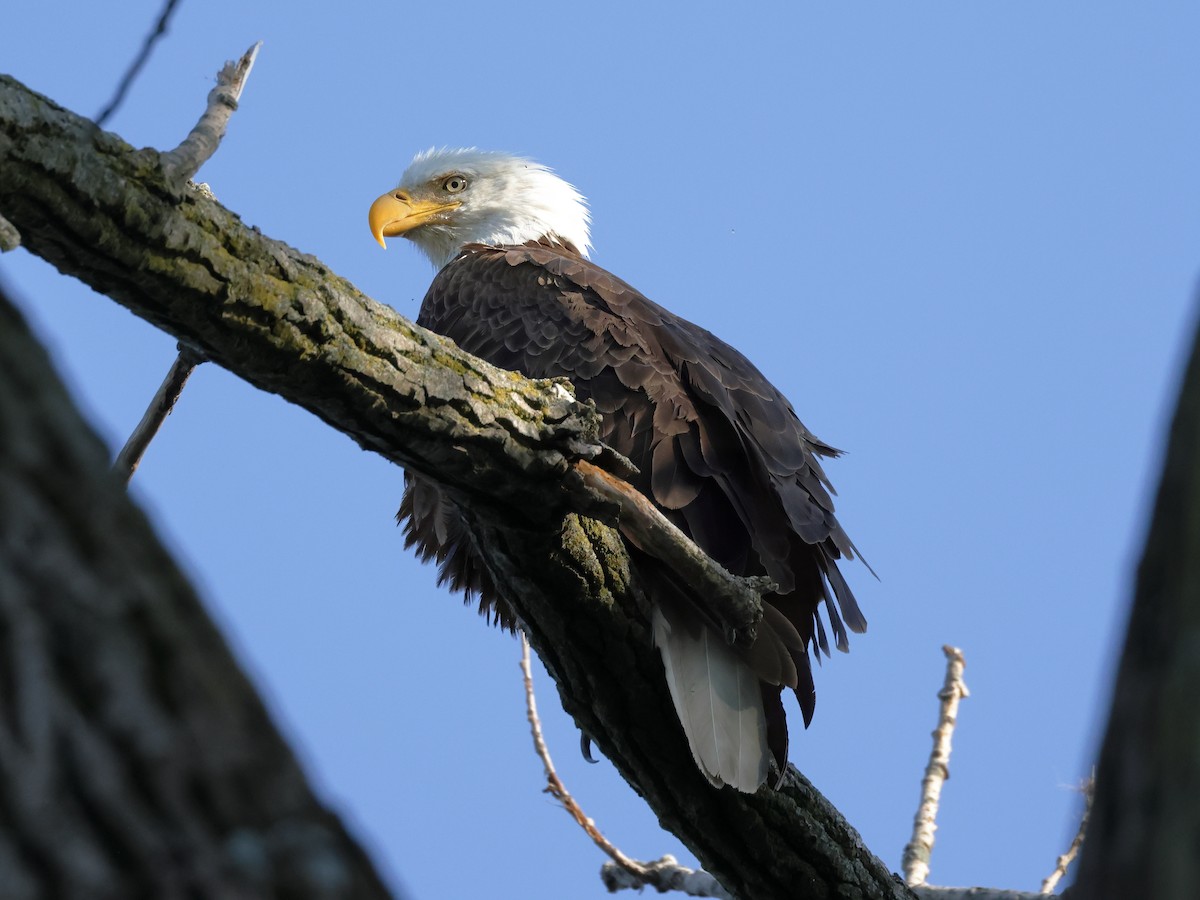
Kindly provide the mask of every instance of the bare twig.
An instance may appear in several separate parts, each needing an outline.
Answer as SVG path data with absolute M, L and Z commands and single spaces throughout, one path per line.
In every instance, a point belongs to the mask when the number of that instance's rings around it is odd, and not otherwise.
M 217 75 L 217 84 L 209 94 L 205 111 L 184 141 L 175 149 L 161 154 L 162 166 L 168 178 L 178 183 L 185 182 L 193 177 L 207 159 L 213 155 L 225 133 L 229 120 L 236 109 L 246 81 L 249 76 L 262 43 L 258 41 L 236 62 L 227 62 Z
M 1077 832 L 1071 844 L 1065 853 L 1057 857 L 1055 870 L 1042 882 L 1041 894 L 1051 894 L 1079 852 L 1084 842 L 1093 801 L 1095 786 L 1095 774 L 1094 769 L 1092 773 L 1079 787 L 1084 796 L 1084 807 Z
M 255 44 L 236 62 L 227 62 L 217 75 L 217 84 L 209 94 L 205 111 L 189 134 L 178 147 L 161 155 L 162 165 L 167 177 L 179 183 L 187 182 L 216 151 L 238 102 L 261 46 L 261 41 Z M 128 484 L 146 449 L 175 405 L 192 371 L 205 358 L 197 352 L 180 344 L 179 354 L 143 417 L 118 455 L 114 468 Z M 175 0 L 171 0 L 159 23 L 160 30 L 164 29 Z M 148 54 L 150 45 L 157 36 L 157 31 L 147 43 L 144 54 Z M 205 184 L 202 189 L 212 196 Z
M 951 751 L 951 739 L 956 722 L 959 701 L 970 694 L 962 678 L 965 662 L 960 649 L 944 644 L 943 651 L 947 660 L 946 674 L 943 686 L 938 695 L 941 701 L 939 723 L 933 734 L 933 747 L 923 780 L 921 801 L 915 817 L 912 838 L 903 851 L 902 868 L 906 884 L 912 886 L 924 884 L 928 876 L 936 826 L 936 819 L 942 785 L 949 776 L 948 763 Z
M 7 252 L 12 250 L 19 246 L 21 239 L 20 234 L 16 228 L 6 219 L 0 215 L 0 252 Z
M 124 75 L 112 99 L 96 118 L 96 124 L 102 127 L 123 101 L 132 84 L 147 61 L 154 45 L 166 32 L 169 20 L 180 0 L 167 0 L 154 28 L 146 38 L 140 52 Z
M 694 588 L 692 596 L 722 629 L 731 643 L 748 646 L 753 642 L 762 613 L 762 594 L 776 591 L 776 585 L 768 578 L 734 576 L 717 564 L 674 525 L 642 494 L 631 485 L 587 461 L 575 462 L 575 468 L 587 486 L 620 507 L 620 526 L 622 533 L 641 549 L 668 565 Z
M 591 818 L 587 817 L 559 778 L 545 742 L 537 709 L 532 679 L 530 646 L 524 632 L 520 632 L 522 652 L 521 662 L 527 707 L 527 715 L 536 751 L 543 764 L 547 780 L 545 791 L 558 800 L 594 842 L 613 861 L 602 866 L 601 878 L 610 892 L 627 888 L 640 889 L 649 884 L 660 892 L 679 890 L 691 896 L 710 897 L 733 900 L 732 896 L 709 874 L 682 866 L 670 854 L 648 864 L 629 858 L 602 835 Z
M 203 355 L 180 344 L 178 356 L 151 402 L 141 420 L 118 455 L 113 467 L 127 485 L 136 470 L 146 449 L 173 408 L 189 377 L 196 366 L 205 361 Z
M 719 898 L 723 900 L 735 900 L 710 874 L 701 870 L 694 870 L 681 865 L 669 854 L 651 863 L 642 863 L 647 873 L 646 877 L 636 875 L 611 862 L 604 864 L 601 869 L 601 880 L 610 893 L 626 889 L 640 890 L 647 885 L 662 893 L 669 891 L 678 891 L 689 896 Z
M 626 856 L 600 833 L 591 819 L 586 816 L 558 777 L 543 736 L 533 687 L 529 644 L 525 634 L 521 632 L 522 657 L 521 661 L 527 706 L 527 718 L 530 724 L 535 749 L 542 761 L 547 779 L 547 786 L 544 790 L 560 802 L 600 849 L 622 868 L 634 874 L 644 872 L 646 867 Z

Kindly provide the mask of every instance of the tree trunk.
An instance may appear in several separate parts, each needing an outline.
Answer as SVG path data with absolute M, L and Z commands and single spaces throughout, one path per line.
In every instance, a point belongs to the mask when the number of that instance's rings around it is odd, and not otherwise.
M 1163 472 L 1144 554 L 1138 572 L 1134 602 L 1097 772 L 1095 798 L 1073 897 L 1120 900 L 1136 897 L 1191 900 L 1200 895 L 1200 333 L 1192 351 L 1170 433 Z
M 106 448 L 84 423 L 19 314 L 0 290 L 0 893 L 6 900 L 138 898 L 384 898 L 392 896 L 337 817 L 317 802 L 299 766 L 191 589 L 109 467 Z

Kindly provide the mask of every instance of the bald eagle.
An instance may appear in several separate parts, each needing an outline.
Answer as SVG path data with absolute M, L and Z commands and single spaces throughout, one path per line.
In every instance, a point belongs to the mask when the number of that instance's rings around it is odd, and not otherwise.
M 371 232 L 383 247 L 387 236 L 402 236 L 416 243 L 438 269 L 416 321 L 493 364 L 534 377 L 566 376 L 581 400 L 592 400 L 602 417 L 602 439 L 639 468 L 633 484 L 710 556 L 734 574 L 770 576 L 779 592 L 766 596 L 758 638 L 746 652 L 731 648 L 689 602 L 689 588 L 659 562 L 629 548 L 653 607 L 652 632 L 664 662 L 670 692 L 696 763 L 711 783 L 753 793 L 767 780 L 773 758 L 780 778 L 786 768 L 788 736 L 781 694 L 784 687 L 794 690 L 807 727 L 816 703 L 809 658 L 830 649 L 819 607 L 824 605 L 835 647 L 848 650 L 847 631 L 863 632 L 867 624 L 836 562 L 857 552 L 833 514 L 832 489 L 818 459 L 839 454 L 806 429 L 785 397 L 740 353 L 707 331 L 657 305 L 589 259 L 589 212 L 579 191 L 545 167 L 520 157 L 471 149 L 431 149 L 415 157 L 397 187 L 376 199 L 368 212 Z M 474 550 L 458 509 L 426 478 L 410 475 L 400 513 L 410 546 L 440 562 L 443 580 L 480 598 L 481 609 L 511 628 L 515 619 Z

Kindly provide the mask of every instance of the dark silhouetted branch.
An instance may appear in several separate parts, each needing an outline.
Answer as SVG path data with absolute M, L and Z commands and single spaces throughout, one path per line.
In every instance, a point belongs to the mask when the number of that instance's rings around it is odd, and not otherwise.
M 95 119 L 97 125 L 103 126 L 124 100 L 130 88 L 147 61 L 156 42 L 166 34 L 169 20 L 181 0 L 167 0 L 165 5 L 154 27 L 147 36 L 139 53 L 126 72 L 118 86 L 113 97 Z

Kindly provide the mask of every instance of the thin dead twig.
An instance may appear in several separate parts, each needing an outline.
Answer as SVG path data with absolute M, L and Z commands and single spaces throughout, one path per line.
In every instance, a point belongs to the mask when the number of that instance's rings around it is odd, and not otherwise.
M 167 0 L 154 28 L 146 38 L 141 50 L 130 66 L 119 84 L 113 97 L 104 109 L 100 112 L 95 121 L 98 126 L 103 126 L 124 100 L 127 93 L 136 78 L 148 60 L 155 43 L 166 34 L 168 23 L 180 0 Z
M 626 889 L 640 890 L 648 885 L 660 892 L 677 891 L 690 896 L 717 898 L 721 900 L 736 900 L 709 873 L 680 865 L 674 857 L 668 854 L 653 862 L 640 864 L 648 871 L 648 877 L 642 877 L 629 872 L 613 863 L 605 863 L 601 869 L 601 880 L 610 893 Z
M 1064 877 L 1070 865 L 1078 854 L 1083 845 L 1094 798 L 1095 786 L 1095 774 L 1094 769 L 1092 773 L 1079 787 L 1084 796 L 1084 808 L 1076 834 L 1071 844 L 1065 853 L 1057 857 L 1055 870 L 1043 881 L 1041 888 L 1041 894 L 1052 894 L 1059 881 Z
M 942 786 L 949 775 L 948 763 L 951 751 L 951 739 L 956 724 L 959 701 L 970 694 L 962 678 L 965 662 L 962 651 L 948 644 L 942 648 L 947 660 L 946 675 L 938 696 L 941 701 L 938 727 L 932 732 L 933 746 L 923 781 L 921 800 L 915 817 L 912 837 L 903 852 L 902 866 L 905 882 L 910 886 L 923 885 L 928 877 L 936 827 L 936 819 Z
M 535 749 L 543 764 L 548 786 L 543 790 L 559 801 L 599 848 L 621 867 L 635 875 L 646 872 L 646 867 L 626 856 L 600 833 L 593 820 L 586 816 L 558 777 L 543 736 L 533 686 L 528 638 L 520 632 L 522 650 L 521 665 L 526 696 L 527 718 L 530 724 Z
M 649 864 L 631 859 L 603 836 L 592 819 L 585 814 L 559 778 L 548 750 L 540 724 L 532 678 L 530 647 L 526 635 L 521 631 L 521 666 L 526 697 L 527 713 L 535 749 L 542 762 L 547 781 L 544 791 L 554 797 L 584 830 L 592 840 L 613 861 L 602 866 L 601 877 L 610 892 L 625 888 L 639 888 L 649 884 L 660 891 L 681 890 L 692 896 L 713 897 L 723 900 L 734 900 L 712 876 L 680 865 L 669 855 Z
M 137 468 L 149 444 L 158 432 L 166 418 L 172 411 L 187 381 L 195 367 L 206 360 L 199 352 L 180 345 L 178 356 L 140 421 L 118 455 L 114 464 L 114 471 L 128 484 Z
M 176 148 L 161 154 L 162 166 L 168 178 L 177 183 L 184 183 L 193 177 L 204 163 L 215 153 L 224 135 L 230 119 L 238 107 L 238 102 L 262 44 L 259 40 L 239 60 L 227 62 L 218 74 L 216 85 L 209 94 L 205 111 L 184 141 Z
M 217 84 L 209 94 L 204 112 L 187 137 L 173 150 L 161 154 L 162 166 L 169 179 L 181 184 L 187 182 L 216 151 L 239 100 L 262 44 L 259 40 L 237 62 L 227 62 L 218 73 Z M 149 445 L 174 407 L 193 369 L 206 359 L 200 352 L 180 345 L 179 354 L 139 423 L 118 455 L 113 468 L 127 485 Z M 162 31 L 173 6 L 173 1 L 164 12 L 159 24 Z M 148 54 L 150 45 L 159 32 L 154 32 L 143 53 Z M 212 195 L 205 184 L 197 188 Z

